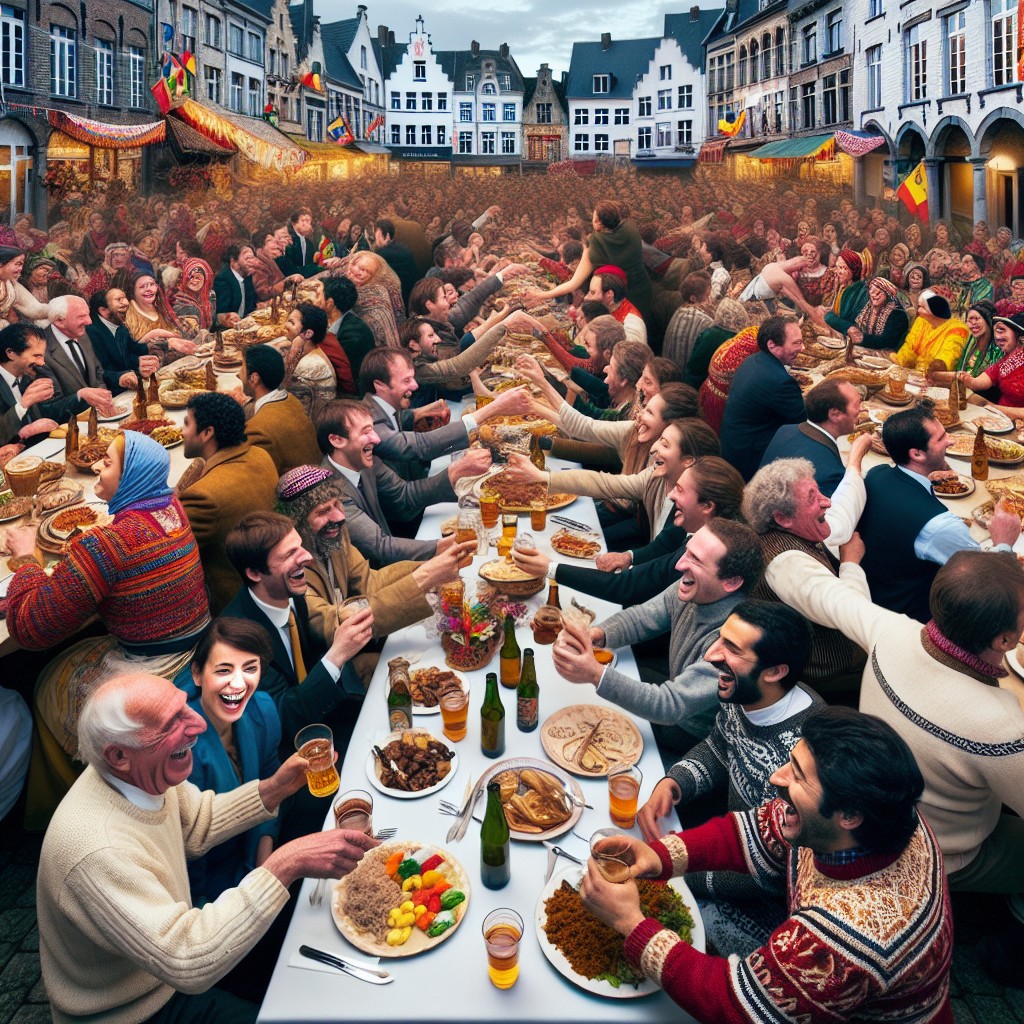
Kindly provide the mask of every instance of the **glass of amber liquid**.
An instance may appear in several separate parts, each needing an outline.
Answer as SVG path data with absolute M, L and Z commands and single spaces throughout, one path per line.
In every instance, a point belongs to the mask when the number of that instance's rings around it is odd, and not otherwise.
M 362 790 L 351 790 L 343 793 L 334 801 L 333 808 L 336 828 L 356 831 L 371 837 L 373 831 L 372 817 L 373 813 L 373 797 L 369 792 Z
M 519 974 L 519 945 L 523 932 L 523 921 L 519 914 L 508 908 L 494 910 L 485 918 L 482 929 L 487 951 L 489 978 L 493 985 L 500 989 L 507 989 L 515 985 Z
M 541 531 L 546 528 L 547 508 L 547 502 L 546 498 L 541 498 L 530 501 L 530 518 L 531 528 L 536 531 Z
M 642 780 L 642 772 L 633 764 L 619 764 L 612 767 L 608 776 L 610 815 L 613 824 L 620 829 L 628 829 L 634 826 L 636 817 L 639 791 Z
M 514 540 L 517 533 L 518 518 L 516 513 L 512 512 L 502 511 L 501 515 L 502 529 L 502 535 L 510 539 Z
M 453 689 L 444 693 L 439 701 L 445 737 L 454 742 L 458 742 L 465 738 L 467 730 L 467 724 L 469 693 L 462 689 Z
M 478 543 L 478 536 L 474 514 L 467 512 L 460 512 L 457 519 L 456 540 L 459 545 L 468 542 Z M 472 553 L 459 561 L 459 568 L 465 568 L 472 564 Z
M 495 491 L 485 490 L 480 493 L 480 514 L 482 523 L 487 529 L 491 529 L 497 526 L 499 516 L 498 495 Z
M 309 766 L 306 770 L 307 784 L 310 793 L 317 797 L 328 796 L 336 792 L 340 784 L 340 780 L 334 761 L 333 733 L 329 726 L 322 724 L 312 724 L 299 731 L 295 738 L 295 747 L 299 754 L 309 762 Z
M 635 862 L 635 856 L 626 836 L 616 829 L 598 829 L 592 836 L 590 842 L 591 855 L 602 874 L 610 882 L 618 884 L 628 881 L 631 876 L 630 869 Z
M 7 463 L 4 472 L 9 487 L 14 497 L 30 497 L 35 494 L 40 484 L 43 471 L 43 459 L 35 455 L 19 455 Z

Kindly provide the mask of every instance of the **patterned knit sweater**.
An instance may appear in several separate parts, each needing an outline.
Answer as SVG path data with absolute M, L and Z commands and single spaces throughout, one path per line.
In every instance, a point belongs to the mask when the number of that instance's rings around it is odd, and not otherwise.
M 37 566 L 20 567 L 11 581 L 8 593 L 8 621 L 11 635 L 26 649 L 41 650 L 52 647 L 76 633 L 92 617 L 99 614 L 110 633 L 122 643 L 140 645 L 197 635 L 210 620 L 198 550 L 190 525 L 178 500 L 174 497 L 165 508 L 147 510 L 128 508 L 118 513 L 110 525 L 89 531 L 72 542 L 67 556 L 49 576 Z
M 790 915 L 772 934 L 767 943 L 745 959 L 714 957 L 698 952 L 652 919 L 643 920 L 626 939 L 626 956 L 699 1021 L 738 1022 L 899 1022 L 903 1024 L 953 1024 L 949 997 L 949 972 L 953 939 L 952 918 L 939 849 L 923 818 L 903 851 L 896 855 L 869 855 L 843 865 L 823 865 L 808 848 L 791 849 L 782 836 L 783 802 L 775 801 L 754 811 L 717 818 L 697 829 L 671 834 L 653 846 L 663 861 L 663 879 L 694 869 L 721 868 L 747 872 L 766 879 L 787 873 Z

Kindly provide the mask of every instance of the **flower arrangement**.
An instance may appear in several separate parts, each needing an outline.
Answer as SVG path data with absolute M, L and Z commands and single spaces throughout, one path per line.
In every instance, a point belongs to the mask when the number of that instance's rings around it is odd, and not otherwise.
M 457 609 L 449 606 L 438 610 L 438 630 L 441 634 L 441 643 L 446 656 L 446 662 L 450 668 L 466 671 L 470 671 L 481 668 L 491 660 L 501 641 L 502 635 L 500 624 L 486 605 L 476 602 L 471 604 L 463 603 L 460 616 Z
M 70 161 L 59 160 L 52 163 L 44 176 L 43 181 L 48 190 L 64 193 L 81 191 L 87 186 L 88 180 L 85 176 L 78 173 Z

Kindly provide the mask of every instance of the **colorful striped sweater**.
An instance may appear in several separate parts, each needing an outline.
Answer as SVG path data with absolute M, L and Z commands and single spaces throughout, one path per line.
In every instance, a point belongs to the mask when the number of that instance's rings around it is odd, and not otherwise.
M 941 857 L 933 835 L 922 818 L 904 851 L 897 855 L 869 855 L 842 865 L 823 865 L 808 848 L 792 849 L 781 836 L 782 802 L 777 800 L 751 811 L 717 818 L 696 829 L 670 835 L 653 846 L 663 861 L 663 880 L 688 870 L 727 869 L 769 879 L 788 872 L 790 917 L 773 932 L 767 943 L 745 959 L 712 957 L 695 950 L 651 918 L 640 923 L 626 940 L 626 956 L 698 1020 L 723 1022 L 844 1021 L 899 1021 L 903 1024 L 953 1024 L 949 996 L 949 974 L 953 937 L 952 918 Z
M 127 645 L 140 645 L 197 635 L 209 623 L 209 611 L 198 550 L 187 518 L 176 497 L 165 508 L 144 510 L 130 507 L 118 513 L 110 525 L 91 530 L 73 541 L 66 558 L 57 564 L 51 576 L 35 565 L 20 568 L 11 581 L 8 593 L 8 623 L 12 637 L 26 649 L 41 650 L 53 647 L 74 634 L 97 614 L 112 635 Z

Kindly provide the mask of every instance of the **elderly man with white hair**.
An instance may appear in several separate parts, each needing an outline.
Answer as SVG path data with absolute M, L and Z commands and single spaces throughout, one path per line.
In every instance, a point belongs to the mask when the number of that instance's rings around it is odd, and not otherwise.
M 55 383 L 55 399 L 67 399 L 74 395 L 78 399 L 76 412 L 83 412 L 89 405 L 105 411 L 112 405 L 112 396 L 103 379 L 103 368 L 85 332 L 91 318 L 87 301 L 79 296 L 66 295 L 57 297 L 50 301 L 50 326 L 45 329 L 46 344 L 45 359 L 46 375 L 52 377 Z
M 275 814 L 283 800 L 305 786 L 306 759 L 293 754 L 271 778 L 247 783 L 228 793 L 201 792 L 187 780 L 192 768 L 192 747 L 207 723 L 186 705 L 186 694 L 164 679 L 140 673 L 113 677 L 92 693 L 79 720 L 79 749 L 88 766 L 58 808 L 43 842 L 37 885 L 37 906 L 43 979 L 56 1023 L 101 1020 L 118 1024 L 215 1020 L 220 1024 L 255 1021 L 258 1008 L 212 987 L 251 950 L 289 900 L 288 886 L 302 877 L 335 878 L 352 870 L 376 840 L 346 829 L 315 833 L 282 845 L 236 886 L 201 908 L 192 907 L 185 861 Z

